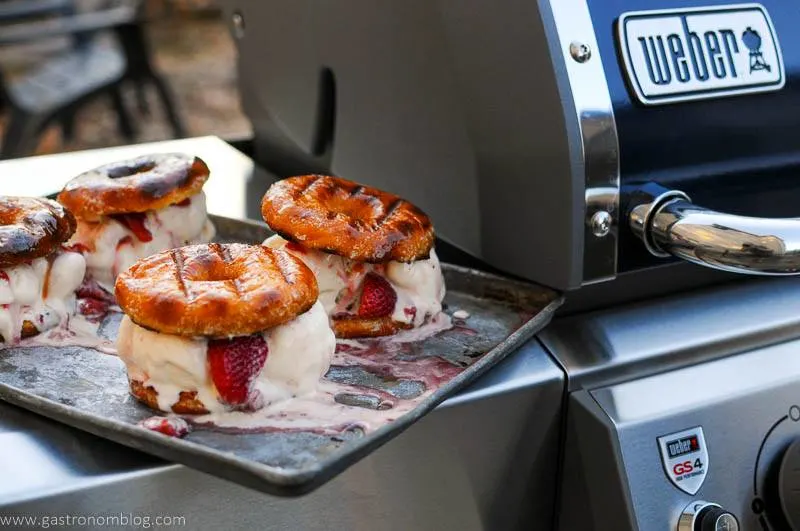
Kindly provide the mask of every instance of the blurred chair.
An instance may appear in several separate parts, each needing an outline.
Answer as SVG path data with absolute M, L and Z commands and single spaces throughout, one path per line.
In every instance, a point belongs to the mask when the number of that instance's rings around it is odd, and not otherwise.
M 0 46 L 28 43 L 65 36 L 72 38 L 72 46 L 37 65 L 18 78 L 5 82 L 0 69 L 0 107 L 5 107 L 6 125 L 0 149 L 0 160 L 33 154 L 41 134 L 49 125 L 60 124 L 65 138 L 72 138 L 77 113 L 88 103 L 98 98 L 109 98 L 116 113 L 119 130 L 127 141 L 133 141 L 136 134 L 134 124 L 123 100 L 122 87 L 131 83 L 136 91 L 140 111 L 148 112 L 143 90 L 148 86 L 153 86 L 161 102 L 175 137 L 185 137 L 185 130 L 176 109 L 170 87 L 154 69 L 141 15 L 141 1 L 106 2 L 101 9 L 87 12 L 75 12 L 71 0 L 13 0 L 0 3 L 0 24 L 8 20 L 15 23 L 0 27 Z M 43 15 L 56 15 L 43 20 L 19 22 Z
M 6 23 L 25 19 L 36 16 L 57 14 L 64 15 L 69 15 L 74 14 L 74 0 L 0 0 L 0 22 Z

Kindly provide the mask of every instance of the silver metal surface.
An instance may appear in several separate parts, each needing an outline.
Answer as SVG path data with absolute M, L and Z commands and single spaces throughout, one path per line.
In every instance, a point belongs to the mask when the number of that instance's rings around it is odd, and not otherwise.
M 592 531 L 610 529 L 675 529 L 683 509 L 696 498 L 710 500 L 731 511 L 742 529 L 785 530 L 781 502 L 774 497 L 779 477 L 774 473 L 791 441 L 800 439 L 800 325 L 800 282 L 794 278 L 770 278 L 738 283 L 554 322 L 540 336 L 565 369 L 572 391 L 568 408 L 560 529 Z M 702 427 L 706 453 L 706 478 L 696 495 L 687 494 L 671 481 L 659 450 L 659 437 L 694 430 Z M 689 455 L 683 467 L 696 466 L 700 452 Z M 712 514 L 721 527 L 736 525 Z M 588 507 L 583 512 L 570 511 L 578 502 Z
M 630 220 L 631 229 L 642 239 L 649 251 L 658 256 L 673 255 L 697 264 L 732 272 L 762 275 L 800 275 L 800 218 L 776 219 L 755 218 L 721 213 L 692 204 L 686 195 L 681 192 L 672 192 L 661 200 L 634 208 Z
M 707 502 L 703 500 L 698 500 L 691 503 L 684 509 L 679 518 L 677 529 L 679 531 L 696 531 L 695 526 L 697 520 L 697 516 L 699 512 L 708 507 L 720 507 L 718 504 Z
M 672 527 L 691 498 L 668 482 L 653 442 L 658 435 L 699 425 L 703 427 L 709 454 L 716 465 L 708 470 L 708 476 L 699 495 L 728 509 L 737 517 L 743 529 L 779 530 L 783 517 L 778 500 L 769 497 L 777 488 L 777 478 L 773 473 L 787 447 L 800 436 L 800 415 L 794 415 L 800 394 L 800 361 L 796 356 L 800 342 L 795 340 L 726 358 L 592 391 L 591 395 L 608 419 L 608 426 L 617 436 L 632 504 L 640 529 L 655 528 L 668 521 Z
M 600 382 L 609 383 L 652 374 L 686 365 L 796 338 L 800 329 L 800 279 L 792 278 L 761 278 L 683 293 L 556 320 L 539 334 L 539 338 L 564 367 L 569 377 L 570 389 L 589 387 Z
M 795 340 L 717 360 L 593 390 L 573 393 L 570 399 L 561 505 L 562 525 L 558 529 L 592 531 L 611 529 L 675 529 L 686 506 L 697 498 L 677 488 L 669 480 L 662 465 L 656 441 L 659 436 L 699 426 L 703 428 L 709 456 L 714 465 L 707 470 L 707 478 L 697 497 L 714 501 L 734 515 L 742 529 L 772 531 L 787 529 L 779 500 L 775 498 L 778 479 L 775 471 L 790 444 L 800 438 L 800 418 L 798 400 L 800 393 L 800 361 L 796 360 L 800 342 Z M 587 509 L 580 513 L 569 513 L 568 508 L 582 502 Z
M 333 434 L 278 431 L 238 434 L 223 430 L 197 428 L 182 439 L 163 437 L 136 426 L 137 422 L 154 413 L 131 399 L 121 359 L 86 348 L 8 348 L 0 351 L 0 397 L 7 401 L 84 430 L 262 491 L 280 495 L 302 494 L 318 487 L 421 418 L 449 395 L 466 385 L 519 347 L 550 321 L 562 299 L 553 290 L 506 280 L 481 273 L 443 264 L 447 293 L 445 300 L 450 312 L 460 308 L 470 315 L 468 322 L 421 341 L 397 344 L 396 359 L 406 361 L 432 357 L 460 370 L 417 403 L 411 411 L 368 433 L 355 429 Z M 404 389 L 402 397 L 415 400 L 425 389 L 413 380 L 390 376 L 386 381 L 367 367 L 332 365 L 324 379 L 352 382 L 367 394 L 369 389 L 383 390 Z M 218 240 L 260 243 L 270 234 L 265 225 L 252 222 L 214 218 Z M 117 318 L 100 327 L 110 340 L 116 337 Z M 72 378 L 57 378 L 61 373 L 69 373 Z
M 742 529 L 783 530 L 780 503 L 768 494 L 776 489 L 775 467 L 791 441 L 800 439 L 800 316 L 800 280 L 793 278 L 760 278 L 554 321 L 539 337 L 567 373 L 570 394 L 566 427 L 559 530 L 599 531 L 609 529 L 676 529 L 681 511 L 697 497 L 717 503 L 734 514 Z M 658 438 L 698 428 L 702 428 L 707 453 L 705 481 L 695 495 L 687 494 L 671 481 L 662 459 Z M 699 451 L 688 465 L 695 466 Z M 586 510 L 573 511 L 578 503 Z
M 549 3 L 559 40 L 568 86 L 562 88 L 563 93 L 571 95 L 580 130 L 580 145 L 578 149 L 585 177 L 585 191 L 583 275 L 583 285 L 615 278 L 617 270 L 617 227 L 619 223 L 619 151 L 615 121 L 603 63 L 588 7 L 585 0 L 554 0 Z M 609 214 L 611 230 L 606 234 L 596 235 L 592 220 L 596 213 L 601 211 Z

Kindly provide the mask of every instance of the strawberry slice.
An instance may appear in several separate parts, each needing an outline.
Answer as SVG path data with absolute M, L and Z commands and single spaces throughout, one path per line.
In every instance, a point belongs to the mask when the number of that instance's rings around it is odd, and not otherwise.
M 158 432 L 171 437 L 182 437 L 190 432 L 190 428 L 187 422 L 183 419 L 179 417 L 164 417 L 154 416 L 143 420 L 138 423 L 139 426 L 152 431 Z
M 126 214 L 117 214 L 109 216 L 122 224 L 127 228 L 142 242 L 147 242 L 152 241 L 153 237 L 151 233 L 145 226 L 146 214 L 144 213 L 128 213 Z
M 6 272 L 2 270 L 0 270 L 0 280 L 2 280 L 6 282 L 10 282 L 10 278 Z
M 114 296 L 103 288 L 94 280 L 86 277 L 76 291 L 76 297 L 81 298 L 95 299 L 112 304 L 116 303 Z
M 90 322 L 100 322 L 109 310 L 109 303 L 105 301 L 92 298 L 83 298 L 77 300 L 77 311 L 82 315 Z
M 392 314 L 397 301 L 397 294 L 388 281 L 384 278 L 374 273 L 370 272 L 365 275 L 363 283 L 358 313 L 358 317 L 371 318 L 382 317 Z
M 247 404 L 250 397 L 253 381 L 264 366 L 268 353 L 268 345 L 261 334 L 256 335 L 209 341 L 207 353 L 208 366 L 212 379 L 222 401 L 230 405 L 239 406 Z

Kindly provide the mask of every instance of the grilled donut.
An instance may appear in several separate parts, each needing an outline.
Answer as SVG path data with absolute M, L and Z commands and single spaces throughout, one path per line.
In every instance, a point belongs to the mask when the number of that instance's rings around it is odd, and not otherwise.
M 310 248 L 342 256 L 360 262 L 378 263 L 389 261 L 410 262 L 428 258 L 435 239 L 434 229 L 428 216 L 413 204 L 395 195 L 340 178 L 322 175 L 305 175 L 284 179 L 273 184 L 262 199 L 262 215 L 271 229 L 284 238 Z
M 318 286 L 312 271 L 299 259 L 286 252 L 256 245 L 211 243 L 183 247 L 162 252 L 140 260 L 116 279 L 115 292 L 118 304 L 133 322 L 145 328 L 172 335 L 218 337 L 244 336 L 260 332 L 289 321 L 311 308 L 318 296 Z
M 375 337 L 379 337 L 393 335 L 402 330 L 407 330 L 413 328 L 412 324 L 395 321 L 389 316 L 374 318 L 366 318 L 355 315 L 346 314 L 344 315 L 335 315 L 331 317 L 331 325 L 337 338 L 349 339 Z
M 174 413 L 183 414 L 205 414 L 209 413 L 202 401 L 198 400 L 196 391 L 180 391 L 178 400 L 171 405 L 171 409 Z M 136 398 L 152 409 L 160 411 L 161 409 L 158 403 L 158 393 L 153 386 L 149 386 L 145 387 L 141 381 L 132 379 L 129 383 L 131 394 Z
M 56 250 L 58 246 L 69 239 L 76 230 L 76 220 L 72 213 L 57 202 L 42 198 L 7 196 L 0 196 L 0 268 L 15 266 L 27 261 L 47 256 Z
M 209 168 L 202 159 L 184 154 L 172 153 L 147 155 L 132 159 L 108 164 L 86 172 L 68 182 L 58 196 L 57 200 L 72 211 L 77 218 L 89 221 L 97 221 L 103 216 L 116 214 L 142 212 L 161 209 L 180 202 L 200 192 L 209 176 Z

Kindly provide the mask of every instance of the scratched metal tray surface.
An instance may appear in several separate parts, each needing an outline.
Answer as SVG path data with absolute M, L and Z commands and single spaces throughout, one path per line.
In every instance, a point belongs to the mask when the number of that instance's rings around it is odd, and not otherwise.
M 183 439 L 170 438 L 138 427 L 137 422 L 155 413 L 130 397 L 122 361 L 118 357 L 82 347 L 41 347 L 0 349 L 0 398 L 39 414 L 122 444 L 273 495 L 294 496 L 312 491 L 399 434 L 448 397 L 464 387 L 521 345 L 547 324 L 562 301 L 560 294 L 543 287 L 513 281 L 444 263 L 443 268 L 447 288 L 446 311 L 464 310 L 470 314 L 466 324 L 473 333 L 465 335 L 455 328 L 419 342 L 401 344 L 396 355 L 406 361 L 434 357 L 463 370 L 422 400 L 408 413 L 372 431 L 355 429 L 333 434 L 305 432 L 232 433 L 211 428 L 196 428 Z M 360 368 L 332 366 L 325 379 L 345 378 L 357 388 L 387 391 L 387 385 L 402 392 L 414 392 L 420 382 L 386 382 L 377 374 L 369 373 L 366 365 Z M 219 241 L 262 242 L 269 234 L 268 229 L 260 223 L 215 217 Z M 101 334 L 109 338 L 115 338 L 119 317 L 116 313 L 101 325 Z

